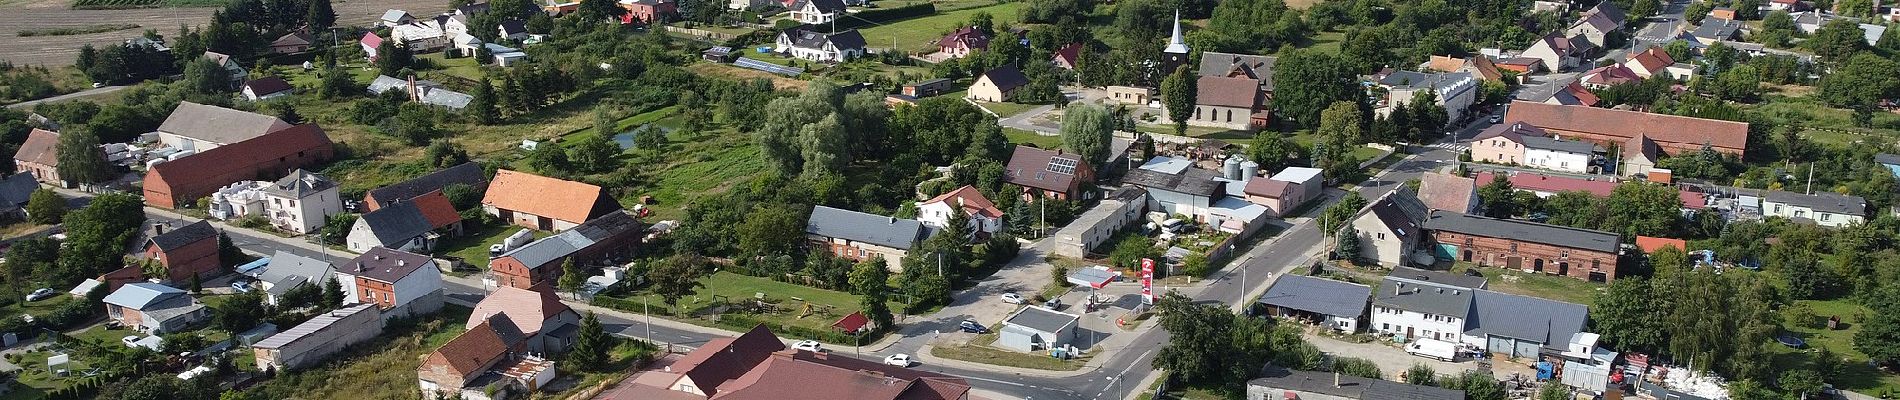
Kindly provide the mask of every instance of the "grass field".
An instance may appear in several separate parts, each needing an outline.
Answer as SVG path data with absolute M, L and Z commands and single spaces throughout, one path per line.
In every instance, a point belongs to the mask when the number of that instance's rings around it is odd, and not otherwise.
M 1087 363 L 1087 358 L 1077 358 L 1062 360 L 1051 357 L 1045 352 L 1021 352 L 989 346 L 998 338 L 996 333 L 980 335 L 967 344 L 934 346 L 930 352 L 934 356 L 987 364 L 1024 368 L 1060 371 L 1073 371 L 1081 368 Z
M 1449 272 L 1462 273 L 1465 268 L 1475 268 L 1486 276 L 1488 283 L 1488 289 L 1495 291 L 1587 305 L 1593 304 L 1595 296 L 1605 285 L 1585 281 L 1564 276 L 1530 273 L 1494 267 L 1481 267 L 1461 262 Z
M 1042 105 L 1012 103 L 982 102 L 979 106 L 997 114 L 999 118 L 1007 118 L 1015 116 L 1041 106 Z
M 394 399 L 416 399 L 417 374 L 414 367 L 423 356 L 465 331 L 464 322 L 472 310 L 450 304 L 436 316 L 407 329 L 387 331 L 381 336 L 312 369 L 282 374 L 248 390 L 251 394 L 260 398 Z
M 1311 37 L 1307 47 L 1314 49 L 1321 50 L 1333 53 L 1339 53 L 1344 39 L 1345 32 L 1320 32 L 1315 34 Z M 1290 2 L 1289 6 L 1293 5 Z
M 491 224 L 482 226 L 470 226 L 465 231 L 466 235 L 462 236 L 445 238 L 438 244 L 436 254 L 459 257 L 464 261 L 479 268 L 487 268 L 489 245 L 500 243 L 508 236 L 523 228 L 513 225 Z M 536 239 L 551 235 L 547 232 L 530 230 Z
M 1852 340 L 1867 312 L 1865 308 L 1846 300 L 1818 301 L 1797 301 L 1797 304 L 1808 306 L 1819 321 L 1831 316 L 1837 316 L 1843 321 L 1843 329 L 1834 330 L 1784 324 L 1784 329 L 1791 335 L 1802 338 L 1807 343 L 1808 349 L 1793 349 L 1778 344 L 1773 345 L 1776 350 L 1773 363 L 1779 368 L 1793 368 L 1809 361 L 1817 349 L 1826 348 L 1845 360 L 1839 375 L 1828 380 L 1839 388 L 1876 396 L 1893 391 L 1900 391 L 1900 375 L 1888 374 L 1867 365 L 1868 356 L 1853 348 Z M 1785 307 L 1781 310 L 1786 314 L 1795 307 Z
M 1014 18 L 1026 3 L 1020 2 L 1012 2 L 951 11 L 940 11 L 935 15 L 878 25 L 860 30 L 861 34 L 872 47 L 881 47 L 895 44 L 896 48 L 907 51 L 923 51 L 931 48 L 930 43 L 949 31 L 969 22 L 972 16 L 979 12 L 986 12 L 1000 19 Z
M 1900 138 L 1900 114 L 1885 112 L 1874 112 L 1870 129 L 1854 126 L 1851 110 L 1833 108 L 1810 96 L 1765 95 L 1763 101 L 1750 105 L 1741 105 L 1745 114 L 1757 117 L 1776 124 L 1799 124 L 1809 129 L 1802 134 L 1817 142 L 1838 145 L 1850 145 L 1865 138 L 1860 135 L 1832 131 L 1849 131 L 1863 134 L 1884 136 L 1888 138 Z
M 1024 144 L 1030 144 L 1040 148 L 1049 149 L 1056 148 L 1061 146 L 1061 140 L 1060 136 L 1046 136 L 1030 131 L 1012 128 L 1003 128 L 1003 132 L 1011 143 Z
M 1221 128 L 1194 126 L 1188 126 L 1185 131 L 1185 136 L 1206 139 L 1219 139 L 1231 141 L 1241 141 L 1253 138 L 1253 133 L 1244 131 Z M 1173 126 L 1168 123 L 1150 124 L 1136 123 L 1136 130 L 1142 132 L 1172 135 L 1175 134 Z
M 734 303 L 753 299 L 756 294 L 764 293 L 764 301 L 775 304 L 776 312 L 750 315 L 769 323 L 823 330 L 830 330 L 830 325 L 845 315 L 859 310 L 859 297 L 848 293 L 821 289 L 722 271 L 702 279 L 704 287 L 697 290 L 698 295 L 681 298 L 678 309 L 697 310 L 714 305 L 716 299 Z M 657 295 L 640 292 L 623 297 L 630 304 L 641 304 L 644 299 L 657 314 L 668 308 Z M 712 321 L 702 318 L 680 318 L 686 321 L 701 325 L 714 326 Z M 903 310 L 904 304 L 898 296 L 899 301 L 889 302 L 891 310 Z M 801 317 L 807 304 L 813 308 L 810 315 Z

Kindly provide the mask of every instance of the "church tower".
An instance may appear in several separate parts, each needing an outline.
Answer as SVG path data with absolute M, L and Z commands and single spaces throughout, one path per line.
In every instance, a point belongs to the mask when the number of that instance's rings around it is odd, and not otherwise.
M 1173 21 L 1172 34 L 1168 45 L 1163 51 L 1160 75 L 1172 74 L 1180 66 L 1184 65 L 1189 61 L 1190 49 L 1183 39 L 1179 10 L 1177 10 Z

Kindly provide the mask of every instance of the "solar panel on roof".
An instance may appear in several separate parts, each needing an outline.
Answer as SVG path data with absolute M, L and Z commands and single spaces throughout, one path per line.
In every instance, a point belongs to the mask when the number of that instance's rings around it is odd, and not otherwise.
M 1054 172 L 1067 175 L 1071 175 L 1075 174 L 1077 164 L 1076 160 L 1060 158 L 1052 158 L 1048 170 Z

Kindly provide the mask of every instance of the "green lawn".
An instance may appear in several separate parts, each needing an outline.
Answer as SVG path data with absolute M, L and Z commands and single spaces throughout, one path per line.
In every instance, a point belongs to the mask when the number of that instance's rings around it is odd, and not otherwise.
M 29 303 L 13 303 L 0 308 L 0 318 L 9 318 L 23 314 L 42 316 L 58 308 L 68 302 L 75 299 L 62 291 L 53 297 Z M 25 293 L 30 293 L 31 289 L 23 286 L 19 295 L 23 301 Z M 55 290 L 63 290 L 56 287 Z
M 1365 160 L 1369 160 L 1383 153 L 1383 150 L 1363 146 L 1354 149 L 1350 154 L 1357 159 L 1364 161 Z
M 765 302 L 773 304 L 774 312 L 748 315 L 770 324 L 779 324 L 819 330 L 829 330 L 831 324 L 845 315 L 859 310 L 859 297 L 851 294 L 722 271 L 702 279 L 704 287 L 697 290 L 697 295 L 679 299 L 679 309 L 702 312 L 722 301 L 732 303 L 747 302 L 763 293 Z M 668 308 L 659 296 L 644 292 L 638 292 L 618 298 L 622 301 L 619 308 L 631 308 L 626 311 L 641 312 L 643 299 L 656 315 L 664 315 Z M 712 320 L 698 317 L 685 318 L 675 317 L 699 325 L 717 326 Z M 900 311 L 904 308 L 903 296 L 895 296 L 897 301 L 889 302 L 890 309 Z M 810 307 L 810 315 L 801 316 L 806 313 L 807 303 Z
M 245 390 L 253 398 L 394 399 L 415 398 L 417 377 L 415 366 L 420 358 L 465 331 L 464 322 L 472 310 L 450 304 L 436 315 L 413 326 L 393 325 L 380 336 L 357 346 L 312 369 L 283 374 Z
M 1851 110 L 1830 107 L 1811 96 L 1788 96 L 1771 94 L 1763 96 L 1763 100 L 1757 103 L 1740 105 L 1745 115 L 1756 117 L 1777 124 L 1798 124 L 1810 128 L 1802 133 L 1810 139 L 1824 143 L 1845 145 L 1862 138 L 1857 135 L 1815 130 L 1811 128 L 1823 128 L 1831 130 L 1842 130 L 1884 136 L 1891 138 L 1900 138 L 1900 114 L 1877 112 L 1873 114 L 1872 128 L 1854 127 Z
M 871 47 L 891 46 L 894 42 L 896 48 L 909 51 L 920 51 L 932 48 L 930 43 L 949 31 L 968 23 L 973 15 L 979 12 L 985 12 L 1000 18 L 1013 18 L 1026 3 L 1022 2 L 1011 2 L 1000 4 L 945 12 L 941 11 L 935 15 L 868 27 L 859 31 Z
M 1221 128 L 1194 126 L 1188 126 L 1185 131 L 1185 136 L 1206 139 L 1219 139 L 1231 141 L 1243 141 L 1253 138 L 1254 132 Z M 1173 126 L 1167 123 L 1157 124 L 1141 124 L 1136 124 L 1136 130 L 1142 132 L 1172 135 L 1175 134 Z
M 1774 358 L 1774 364 L 1779 368 L 1795 368 L 1811 359 L 1814 351 L 1824 348 L 1845 359 L 1839 376 L 1828 380 L 1839 388 L 1876 396 L 1891 391 L 1900 391 L 1900 376 L 1884 373 L 1867 365 L 1867 356 L 1853 348 L 1852 341 L 1868 311 L 1863 307 L 1846 300 L 1820 301 L 1803 300 L 1796 303 L 1808 307 L 1817 319 L 1811 325 L 1801 326 L 1784 322 L 1784 329 L 1794 336 L 1802 338 L 1809 348 L 1802 350 L 1792 349 L 1778 344 L 1774 345 L 1777 353 Z M 1843 324 L 1842 329 L 1829 330 L 1820 322 L 1831 316 L 1839 317 Z M 1784 321 L 1788 321 L 1787 314 L 1797 307 L 1783 307 Z
M 472 226 L 465 229 L 465 235 L 444 238 L 438 245 L 434 254 L 457 257 L 479 269 L 485 269 L 488 264 L 490 245 L 500 243 L 508 236 L 513 234 L 517 231 L 525 228 L 513 225 L 493 224 L 482 226 Z M 550 231 L 531 231 L 533 236 L 537 239 L 551 235 Z
M 1024 144 L 1031 144 L 1044 149 L 1056 148 L 1061 146 L 1061 140 L 1060 136 L 1045 136 L 1035 132 L 1012 128 L 1003 128 L 1004 134 L 1011 143 Z
M 1041 105 L 1009 103 L 986 102 L 988 103 L 977 103 L 982 107 L 992 112 L 997 114 L 999 118 L 1009 118 L 1041 106 Z
M 1488 280 L 1488 290 L 1588 305 L 1592 305 L 1595 296 L 1605 285 L 1590 282 L 1565 276 L 1530 273 L 1496 267 L 1481 267 L 1461 262 L 1449 272 L 1462 273 L 1465 268 L 1477 268 Z
M 725 192 L 733 185 L 739 184 L 765 170 L 766 166 L 761 150 L 751 135 L 727 128 L 694 133 L 678 131 L 670 132 L 667 146 L 663 151 L 650 153 L 635 161 L 646 171 L 639 184 L 633 191 L 641 195 L 652 196 L 654 200 L 652 221 L 684 218 L 684 207 L 696 198 Z
M 1340 52 L 1342 44 L 1345 38 L 1345 32 L 1320 32 L 1311 37 L 1307 47 L 1314 49 L 1335 53 Z
M 474 57 L 447 58 L 440 52 L 416 56 L 420 60 L 426 60 L 438 68 L 424 73 L 426 76 L 429 72 L 440 73 L 473 81 L 478 81 L 485 75 Z
M 994 365 L 1045 370 L 1072 371 L 1082 368 L 1087 362 L 1087 357 L 1062 360 L 1049 356 L 1047 352 L 1021 352 L 989 346 L 997 339 L 996 333 L 980 335 L 969 343 L 960 345 L 942 345 L 933 347 L 931 352 L 933 356 Z

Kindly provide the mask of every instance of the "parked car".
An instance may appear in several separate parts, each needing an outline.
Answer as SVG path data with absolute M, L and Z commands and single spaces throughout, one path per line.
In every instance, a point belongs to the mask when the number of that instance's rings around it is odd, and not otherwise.
M 140 338 L 135 335 L 121 337 L 123 338 L 120 341 L 128 347 L 137 347 L 136 343 Z
M 903 367 L 909 367 L 913 361 L 909 355 L 905 354 L 895 354 L 888 356 L 884 360 L 884 364 L 889 365 Z
M 981 324 L 973 320 L 962 320 L 957 327 L 964 332 L 981 334 L 989 332 L 989 329 Z
M 247 293 L 252 290 L 251 286 L 252 282 L 247 280 L 236 280 L 230 283 L 230 287 L 238 293 Z
M 1012 293 L 1005 293 L 1001 295 L 1001 299 L 1006 303 L 1013 304 L 1025 304 L 1026 300 L 1020 295 L 1016 293 L 1010 292 Z
M 25 296 L 25 301 L 30 302 L 37 301 L 55 296 L 57 292 L 50 288 L 40 288 Z
M 1501 115 L 1493 115 L 1488 118 L 1489 123 L 1495 124 L 1499 123 L 1503 120 L 1502 119 Z
M 793 347 L 794 349 L 814 352 L 824 352 L 821 343 L 814 340 L 804 340 L 794 343 Z
M 1044 302 L 1043 307 L 1052 310 L 1059 310 L 1063 304 L 1059 298 L 1052 298 Z

